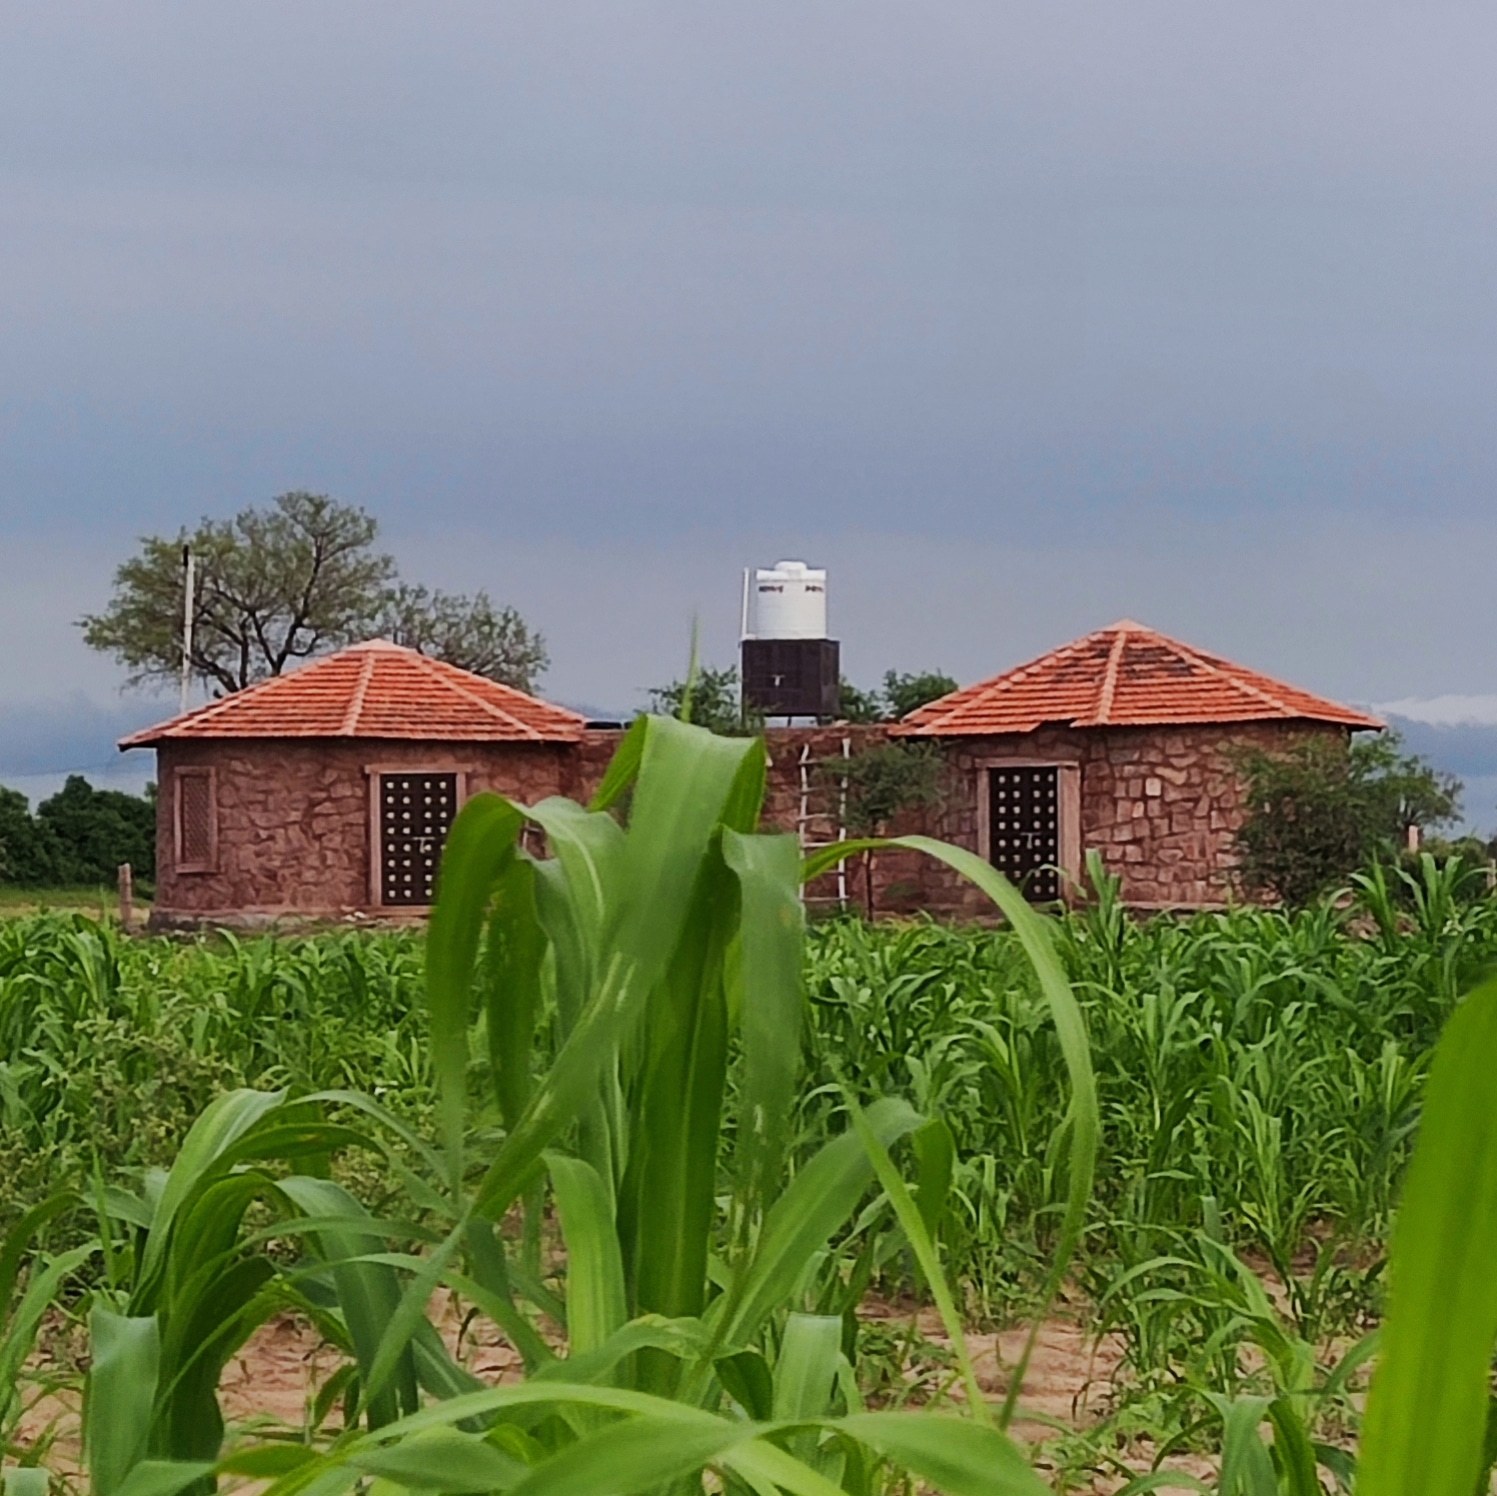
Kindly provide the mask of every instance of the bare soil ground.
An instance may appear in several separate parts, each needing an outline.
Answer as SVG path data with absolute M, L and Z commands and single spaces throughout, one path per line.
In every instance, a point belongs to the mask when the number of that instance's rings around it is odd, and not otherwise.
M 304 1318 L 288 1314 L 264 1324 L 225 1369 L 220 1385 L 222 1406 L 232 1434 L 247 1436 L 308 1427 L 316 1391 L 340 1364 L 340 1356 Z M 1025 1379 L 1013 1434 L 1031 1448 L 1055 1437 L 1058 1429 L 1082 1430 L 1110 1412 L 1123 1347 L 1115 1336 L 1094 1340 L 1074 1323 L 1055 1318 L 1042 1326 Z M 454 1307 L 442 1304 L 436 1322 L 450 1348 L 479 1378 L 496 1384 L 520 1378 L 520 1358 L 487 1319 L 465 1327 Z M 71 1391 L 42 1398 L 27 1412 L 20 1434 L 23 1448 L 51 1425 L 57 1439 L 48 1463 L 72 1473 L 79 1471 L 77 1398 Z M 1026 1329 L 968 1336 L 980 1386 L 997 1402 L 1007 1394 L 1012 1372 L 1023 1351 Z M 865 1318 L 903 1331 L 910 1327 L 910 1310 L 874 1301 L 866 1307 Z M 946 1344 L 937 1315 L 929 1309 L 920 1311 L 914 1325 L 921 1340 L 939 1348 Z M 1207 1479 L 1212 1473 L 1211 1461 L 1188 1456 L 1167 1461 L 1168 1466 Z M 1119 1473 L 1070 1490 L 1104 1496 L 1125 1483 Z M 935 1389 L 912 1368 L 908 1374 L 914 1401 L 921 1401 Z M 1139 1471 L 1149 1468 L 1149 1449 L 1131 1451 L 1126 1463 Z M 948 1395 L 960 1402 L 962 1390 L 954 1385 Z M 336 1428 L 340 1415 L 335 1411 L 329 1420 Z

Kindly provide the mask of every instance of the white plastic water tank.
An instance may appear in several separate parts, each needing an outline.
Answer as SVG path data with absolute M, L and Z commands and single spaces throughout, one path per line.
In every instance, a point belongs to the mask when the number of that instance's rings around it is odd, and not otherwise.
M 763 639 L 823 639 L 827 638 L 827 573 L 825 569 L 813 569 L 800 561 L 784 560 L 767 569 L 759 568 L 754 572 L 752 637 Z

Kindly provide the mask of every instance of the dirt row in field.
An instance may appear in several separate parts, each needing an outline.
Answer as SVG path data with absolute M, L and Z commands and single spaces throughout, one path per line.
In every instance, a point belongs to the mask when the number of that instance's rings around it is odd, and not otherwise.
M 305 1427 L 317 1390 L 339 1366 L 341 1357 L 304 1318 L 286 1314 L 263 1325 L 225 1368 L 220 1386 L 222 1408 L 231 1431 L 246 1435 Z M 1118 1337 L 1093 1339 L 1074 1323 L 1055 1318 L 1042 1325 L 1025 1379 L 1013 1434 L 1030 1447 L 1055 1437 L 1057 1428 L 1078 1430 L 1093 1425 L 1112 1408 L 1113 1380 L 1123 1357 Z M 476 1376 L 493 1384 L 520 1379 L 520 1357 L 488 1320 L 477 1319 L 467 1328 L 451 1308 L 439 1312 L 437 1323 L 450 1349 Z M 1028 1330 L 1016 1329 L 992 1334 L 969 1334 L 968 1343 L 980 1387 L 997 1402 L 1007 1394 L 1011 1372 L 1023 1351 Z M 54 1463 L 77 1469 L 77 1401 L 69 1393 L 42 1400 L 27 1413 L 22 1430 L 23 1447 L 51 1423 L 59 1431 Z M 898 1331 L 910 1326 L 909 1311 L 885 1304 L 869 1303 L 864 1318 Z M 920 1339 L 938 1348 L 946 1345 L 938 1317 L 929 1309 L 920 1311 L 914 1325 Z M 1188 1456 L 1170 1460 L 1168 1465 L 1206 1479 L 1211 1473 L 1211 1461 Z M 1089 1489 L 1101 1496 L 1125 1483 L 1122 1475 L 1098 1478 Z M 907 1373 L 918 1399 L 935 1387 L 913 1368 Z M 1127 1459 L 1135 1469 L 1148 1468 L 1147 1450 Z M 950 1385 L 950 1397 L 962 1401 L 961 1387 Z M 948 1373 L 936 1380 L 949 1385 Z

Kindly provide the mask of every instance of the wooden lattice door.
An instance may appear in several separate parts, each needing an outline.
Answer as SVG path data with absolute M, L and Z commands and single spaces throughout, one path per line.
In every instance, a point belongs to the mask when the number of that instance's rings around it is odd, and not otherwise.
M 1038 766 L 991 769 L 989 780 L 989 861 L 1023 890 L 1031 901 L 1048 902 L 1060 897 L 1059 776 L 1058 768 Z
M 380 903 L 389 906 L 425 906 L 433 901 L 441 852 L 457 809 L 458 786 L 456 773 L 387 773 L 379 776 L 380 877 Z

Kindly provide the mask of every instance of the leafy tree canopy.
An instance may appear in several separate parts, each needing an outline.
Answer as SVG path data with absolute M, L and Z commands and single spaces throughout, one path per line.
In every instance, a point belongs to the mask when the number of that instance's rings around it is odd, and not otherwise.
M 485 590 L 469 596 L 402 584 L 387 592 L 377 634 L 399 644 L 470 671 L 530 692 L 550 661 L 542 637 L 529 629 L 515 607 L 495 605 Z
M 1290 905 L 1305 905 L 1374 859 L 1396 859 L 1409 827 L 1431 828 L 1450 823 L 1458 814 L 1462 783 L 1415 755 L 1404 754 L 1398 734 L 1390 732 L 1350 743 L 1328 738 L 1312 738 L 1281 754 L 1252 750 L 1237 756 L 1245 781 L 1248 815 L 1237 837 L 1241 877 L 1249 888 L 1268 892 Z
M 940 798 L 943 761 L 933 743 L 886 741 L 869 747 L 845 759 L 835 758 L 824 761 L 823 774 L 846 785 L 845 815 L 848 829 L 855 835 L 883 835 L 901 811 L 935 804 Z
M 844 677 L 839 688 L 839 719 L 858 724 L 896 721 L 930 701 L 957 689 L 957 681 L 939 672 L 904 674 L 886 672 L 882 689 L 865 691 Z M 704 667 L 696 673 L 690 720 L 724 736 L 762 730 L 762 719 L 753 711 L 743 714 L 738 670 L 733 667 L 721 670 Z M 678 680 L 650 691 L 652 710 L 663 715 L 680 716 L 687 683 Z
M 735 666 L 720 670 L 704 666 L 697 669 L 689 682 L 678 680 L 649 692 L 652 712 L 665 716 L 682 717 L 719 735 L 738 736 L 759 731 L 763 724 L 752 713 L 746 718 L 742 709 L 738 670 Z
M 898 673 L 891 670 L 885 673 L 882 695 L 891 719 L 898 720 L 927 704 L 958 689 L 958 681 L 940 672 Z
M 0 786 L 0 879 L 24 886 L 60 886 L 114 882 L 119 864 L 129 862 L 139 878 L 154 878 L 156 815 L 154 786 L 143 796 L 93 788 L 83 776 L 70 776 L 61 791 L 41 803 L 33 817 L 24 794 Z
M 882 721 L 885 717 L 885 706 L 877 690 L 865 692 L 844 677 L 840 680 L 839 695 L 839 715 L 843 720 L 853 723 L 870 723 Z
M 184 546 L 192 547 L 196 577 L 191 669 L 197 679 L 221 693 L 237 691 L 311 656 L 386 632 L 417 649 L 527 690 L 547 663 L 544 645 L 511 608 L 496 608 L 485 592 L 469 597 L 400 584 L 394 559 L 376 549 L 377 521 L 363 509 L 300 490 L 281 495 L 265 508 L 247 508 L 230 520 L 202 519 L 195 531 L 143 538 L 136 554 L 118 567 L 108 608 L 80 620 L 86 642 L 127 666 L 131 685 L 176 681 L 181 671 Z

